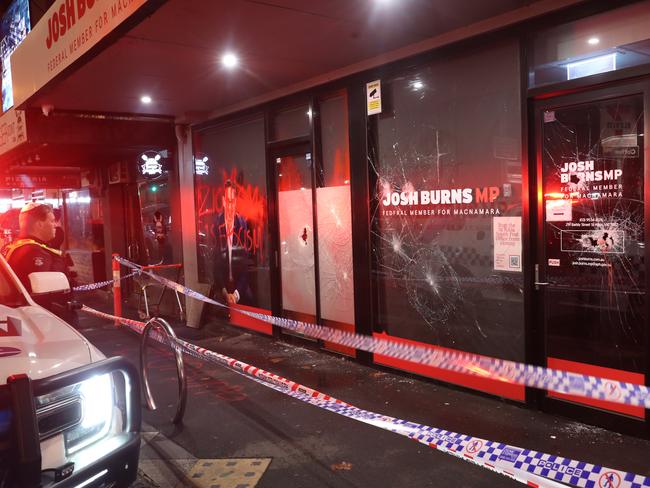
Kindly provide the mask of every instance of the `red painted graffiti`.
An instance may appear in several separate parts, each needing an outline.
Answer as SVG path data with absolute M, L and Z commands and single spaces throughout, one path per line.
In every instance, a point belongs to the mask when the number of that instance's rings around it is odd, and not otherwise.
M 198 221 L 197 224 L 199 235 L 210 237 L 211 243 L 215 243 L 216 239 L 222 239 L 224 243 L 229 237 L 233 238 L 235 244 L 245 248 L 247 252 L 257 256 L 260 261 L 264 261 L 265 251 L 264 245 L 266 228 L 266 197 L 260 188 L 251 184 L 242 183 L 238 177 L 237 169 L 233 168 L 230 172 L 222 171 L 222 184 L 215 185 L 210 183 L 204 182 L 197 178 L 195 190 Z M 215 225 L 215 218 L 225 212 L 225 189 L 227 183 L 235 187 L 234 211 L 246 221 L 246 228 L 238 227 L 227 231 L 224 223 Z

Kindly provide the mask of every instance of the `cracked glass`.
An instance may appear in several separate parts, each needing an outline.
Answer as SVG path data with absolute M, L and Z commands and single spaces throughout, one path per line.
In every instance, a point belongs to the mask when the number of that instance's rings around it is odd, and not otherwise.
M 523 277 L 521 260 L 521 123 L 518 43 L 508 39 L 461 55 L 440 59 L 390 79 L 382 79 L 383 113 L 372 117 L 369 131 L 370 149 L 372 260 L 376 330 L 393 336 L 507 359 L 524 360 Z M 511 229 L 504 238 L 501 228 Z
M 543 111 L 542 117 L 542 155 L 544 220 L 543 227 L 545 287 L 545 319 L 548 357 L 574 361 L 635 372 L 643 372 L 645 367 L 644 356 L 645 301 L 644 224 L 643 95 L 634 95 Z

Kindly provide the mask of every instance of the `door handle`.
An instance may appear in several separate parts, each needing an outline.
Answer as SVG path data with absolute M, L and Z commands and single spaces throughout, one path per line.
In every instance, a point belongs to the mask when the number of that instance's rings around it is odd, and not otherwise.
M 539 264 L 535 264 L 535 280 L 534 284 L 536 290 L 539 290 L 541 286 L 546 286 L 550 284 L 549 282 L 540 282 L 539 279 L 540 278 L 539 274 Z

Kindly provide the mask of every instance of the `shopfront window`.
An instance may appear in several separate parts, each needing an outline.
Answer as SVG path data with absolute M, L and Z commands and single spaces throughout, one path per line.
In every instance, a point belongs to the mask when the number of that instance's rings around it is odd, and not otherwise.
M 352 248 L 350 174 L 347 107 L 347 97 L 344 92 L 319 101 L 322 155 L 322 164 L 319 170 L 319 181 L 316 190 L 318 225 L 318 247 L 321 318 L 345 324 L 354 324 L 354 302 Z
M 312 115 L 311 111 L 307 105 L 300 106 L 291 108 L 280 111 L 275 114 L 272 119 L 272 132 L 271 137 L 273 141 L 288 140 L 300 137 L 309 136 L 311 129 L 311 121 Z
M 518 48 L 515 41 L 505 41 L 450 59 L 442 59 L 390 79 L 382 79 L 383 113 L 370 117 L 370 173 L 374 186 L 371 195 L 373 277 L 375 284 L 376 328 L 393 336 L 514 360 L 523 360 L 524 343 L 521 202 L 521 125 Z
M 548 84 L 561 82 L 650 63 L 650 32 L 648 28 L 650 21 L 650 1 L 643 1 L 628 6 L 554 27 L 534 35 L 530 56 L 529 83 L 530 88 Z
M 213 294 L 220 300 L 224 299 L 223 291 L 232 295 L 236 289 L 239 304 L 266 309 L 271 309 L 269 273 L 265 142 L 263 118 L 258 117 L 234 123 L 207 128 L 194 133 L 195 183 L 197 218 L 197 236 L 199 281 L 213 285 Z

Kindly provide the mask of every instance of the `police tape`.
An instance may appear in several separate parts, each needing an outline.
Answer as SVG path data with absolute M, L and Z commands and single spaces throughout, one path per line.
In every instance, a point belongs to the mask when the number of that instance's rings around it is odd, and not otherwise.
M 239 313 L 315 339 L 415 363 L 494 380 L 527 386 L 558 393 L 635 406 L 650 408 L 650 390 L 647 386 L 537 366 L 462 352 L 398 343 L 385 339 L 338 330 L 285 318 L 280 318 L 238 309 Z M 141 272 L 170 288 L 189 297 L 223 308 L 228 306 L 180 284 L 151 272 L 143 270 Z M 131 269 L 140 269 L 139 266 L 121 257 L 117 257 L 118 262 Z
M 177 346 L 187 354 L 198 359 L 213 362 L 270 388 L 317 407 L 375 427 L 401 435 L 440 451 L 510 478 L 529 486 L 547 488 L 566 486 L 586 487 L 633 488 L 650 487 L 650 478 L 635 474 L 502 443 L 412 422 L 365 410 L 293 381 L 229 357 L 180 339 L 176 339 Z M 118 317 L 83 306 L 83 311 L 111 321 L 117 320 L 139 334 L 143 332 L 146 323 Z M 168 343 L 167 337 L 154 333 L 153 338 L 161 342 Z
M 111 286 L 115 284 L 115 282 L 124 280 L 133 276 L 140 274 L 141 271 L 137 270 L 124 276 L 122 276 L 118 279 L 113 279 L 95 283 L 77 286 L 71 289 L 76 292 L 86 291 L 90 291 L 102 288 L 111 285 Z

